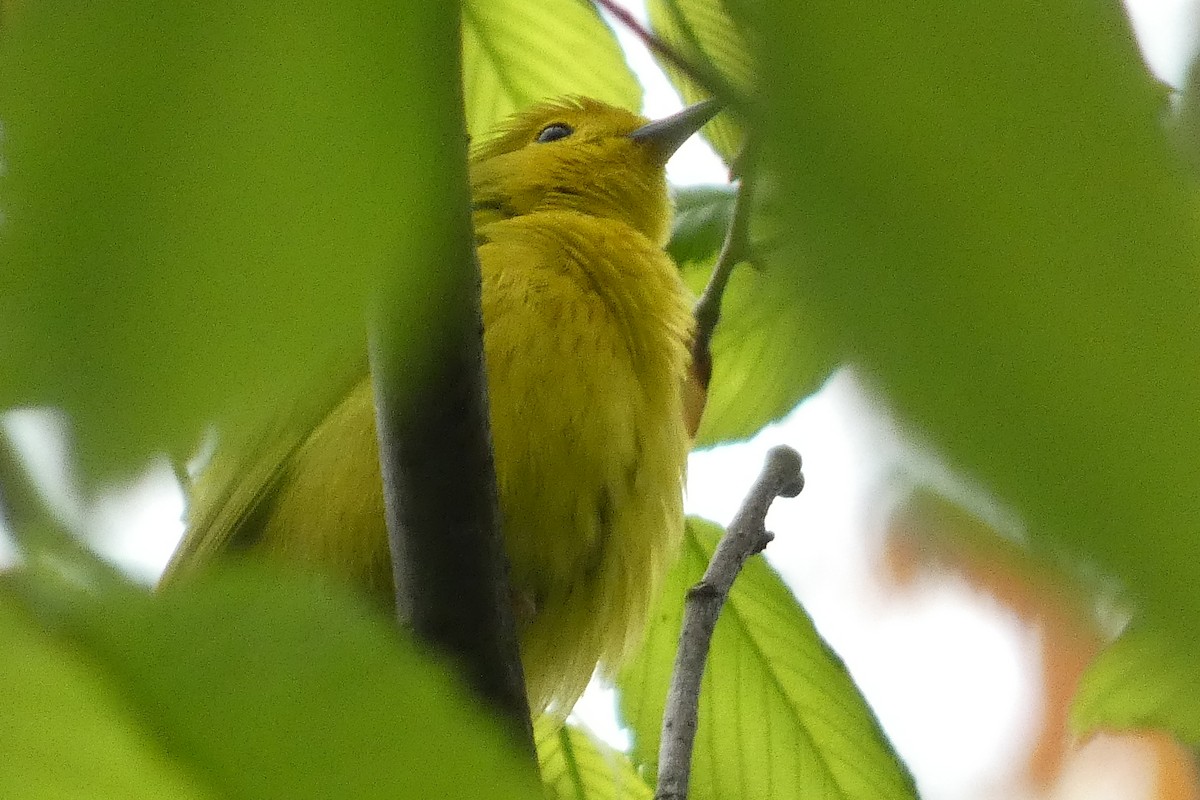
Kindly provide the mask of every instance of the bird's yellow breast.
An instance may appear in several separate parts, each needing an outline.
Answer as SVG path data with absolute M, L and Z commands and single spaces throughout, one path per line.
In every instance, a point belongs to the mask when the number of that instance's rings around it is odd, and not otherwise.
M 572 699 L 582 690 L 597 662 L 615 663 L 636 641 L 653 595 L 682 535 L 682 473 L 688 443 L 680 404 L 692 318 L 673 263 L 647 239 L 623 224 L 571 212 L 544 212 L 495 223 L 480 229 L 485 343 L 499 494 L 514 587 L 531 601 L 535 614 L 521 625 L 522 651 L 531 699 Z
M 645 237 L 621 223 L 570 212 L 551 211 L 495 222 L 478 229 L 485 353 L 499 498 L 530 704 L 535 710 L 555 701 L 570 708 L 598 663 L 613 665 L 636 643 L 651 600 L 682 536 L 682 473 L 688 443 L 680 406 L 692 317 L 673 263 Z M 316 429 L 295 455 L 256 547 L 329 571 L 390 601 L 392 586 L 369 381 L 363 380 Z

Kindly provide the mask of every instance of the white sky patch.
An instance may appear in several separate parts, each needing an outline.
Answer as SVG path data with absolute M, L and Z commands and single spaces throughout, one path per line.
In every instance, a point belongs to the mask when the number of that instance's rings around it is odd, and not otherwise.
M 72 462 L 69 443 L 69 427 L 64 415 L 52 409 L 38 408 L 10 410 L 0 415 L 0 425 L 24 461 L 33 482 L 42 495 L 47 507 L 53 509 L 62 523 L 75 530 L 82 529 L 85 513 L 80 498 L 80 490 L 69 466 Z
M 183 534 L 184 495 L 168 460 L 163 457 L 158 459 L 142 474 L 128 483 L 110 487 L 101 493 L 89 508 L 89 531 L 96 549 L 104 556 L 119 564 L 126 573 L 143 584 L 154 585 Z
M 1022 764 L 1038 731 L 1041 692 L 1032 679 L 1041 665 L 1037 638 L 1012 614 L 952 575 L 927 575 L 900 599 L 892 597 L 886 605 L 860 606 L 858 621 L 847 625 L 847 641 L 838 649 L 866 698 L 918 781 L 924 800 L 956 800 L 974 796 L 982 787 L 1007 785 L 1012 779 L 1013 766 Z
M 1148 64 L 1159 77 L 1177 88 L 1182 87 L 1188 66 L 1195 55 L 1197 34 L 1200 30 L 1200 20 L 1194 0 L 1125 0 L 1125 5 Z
M 583 696 L 577 703 L 570 717 L 571 721 L 583 724 L 598 737 L 617 749 L 628 751 L 632 743 L 632 738 L 629 730 L 620 725 L 617 704 L 617 694 L 613 686 L 595 677 Z

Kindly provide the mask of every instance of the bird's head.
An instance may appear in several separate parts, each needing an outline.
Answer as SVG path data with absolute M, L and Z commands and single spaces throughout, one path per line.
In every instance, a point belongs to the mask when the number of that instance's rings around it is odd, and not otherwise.
M 671 154 L 719 110 L 712 101 L 688 107 L 678 114 L 653 122 L 623 109 L 592 99 L 579 97 L 538 104 L 512 116 L 472 150 L 470 169 L 472 201 L 477 223 L 548 210 L 569 210 L 625 222 L 658 244 L 665 244 L 669 234 L 670 211 L 664 167 Z

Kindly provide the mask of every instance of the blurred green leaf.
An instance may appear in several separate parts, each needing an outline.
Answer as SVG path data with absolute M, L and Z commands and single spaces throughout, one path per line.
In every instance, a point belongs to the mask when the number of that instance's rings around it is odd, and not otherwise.
M 721 317 L 712 342 L 713 373 L 695 446 L 706 447 L 752 436 L 764 426 L 783 417 L 824 382 L 838 361 L 830 336 L 805 299 L 789 289 L 784 264 L 768 257 L 766 270 L 743 264 L 736 268 L 724 295 Z M 680 266 L 686 284 L 698 295 L 706 284 L 724 240 L 732 213 L 733 189 L 726 187 L 691 187 L 676 191 L 676 220 L 668 251 Z
M 485 134 L 493 125 L 510 114 L 540 100 L 568 95 L 585 95 L 636 111 L 641 109 L 642 88 L 624 58 L 613 31 L 602 20 L 592 4 L 583 0 L 465 0 L 463 7 L 463 70 L 468 128 L 473 136 Z
M 102 673 L 61 642 L 53 640 L 5 598 L 0 598 L 0 680 L 3 689 L 4 725 L 0 725 L 0 756 L 5 766 L 0 772 L 0 796 L 34 800 L 85 797 L 101 800 L 199 800 L 216 796 L 195 783 L 183 766 L 166 757 L 151 731 L 130 716 L 119 693 L 105 681 Z
M 1160 100 L 1117 4 L 1019 2 L 931 5 L 894 2 L 736 4 L 761 44 L 764 147 L 786 193 L 779 217 L 796 231 L 790 239 L 803 254 L 793 289 L 822 310 L 853 355 L 907 417 L 946 452 L 953 464 L 985 483 L 1023 515 L 1032 536 L 1053 538 L 1117 577 L 1193 638 L 1200 632 L 1200 465 L 1195 452 L 1200 436 L 1200 277 L 1194 202 L 1160 125 Z
M 1151 631 L 1135 627 L 1125 633 L 1092 663 L 1079 684 L 1071 713 L 1071 725 L 1077 734 L 1086 735 L 1100 730 L 1153 729 L 1168 731 L 1191 746 L 1200 746 L 1200 676 L 1195 659 L 1180 650 L 1160 631 Z
M 657 36 L 690 62 L 706 61 L 735 87 L 747 89 L 753 84 L 754 60 L 739 31 L 726 12 L 722 0 L 648 0 L 647 9 L 652 29 Z M 728 114 L 722 114 L 706 125 L 702 134 L 727 164 L 731 164 L 742 147 L 743 132 Z M 670 61 L 656 56 L 658 62 L 687 104 L 709 98 L 710 92 L 701 88 Z
M 839 658 L 828 648 L 788 589 L 760 555 L 749 560 L 733 588 L 717 624 L 702 687 L 690 796 L 694 800 L 713 798 L 836 798 L 840 800 L 917 798 L 915 787 Z M 633 759 L 655 773 L 664 703 L 678 639 L 685 593 L 701 577 L 722 532 L 717 525 L 689 517 L 684 553 L 669 577 L 641 651 L 619 676 L 622 715 L 635 733 Z
M 233 436 L 246 408 L 301 394 L 330 361 L 362 348 L 365 297 L 382 275 L 401 271 L 413 306 L 436 285 L 438 241 L 427 233 L 463 202 L 462 137 L 429 135 L 459 129 L 455 4 L 394 4 L 375 0 L 279 7 L 228 2 L 161 5 L 139 0 L 124 4 L 22 4 L 0 42 L 0 106 L 3 110 L 0 271 L 0 406 L 43 404 L 65 407 L 76 424 L 82 461 L 91 473 L 131 468 L 153 451 L 190 452 L 205 424 L 227 414 Z
M 59 640 L 30 651 L 26 632 L 0 647 L 7 672 L 38 658 L 40 675 L 54 678 L 44 689 L 14 695 L 23 713 L 56 712 L 61 728 L 47 725 L 24 764 L 30 779 L 78 756 L 86 768 L 92 752 L 103 754 L 106 740 L 127 751 L 133 788 L 165 786 L 181 797 L 202 796 L 169 783 L 183 773 L 213 796 L 245 798 L 324 798 L 537 797 L 534 777 L 515 746 L 503 740 L 499 724 L 466 700 L 463 690 L 400 637 L 386 619 L 314 582 L 247 568 L 153 596 L 131 590 L 92 596 L 24 582 L 11 586 Z M 64 772 L 57 785 L 75 789 L 68 796 L 93 796 L 86 771 L 76 777 Z M 7 774 L 21 743 L 0 738 Z M 81 703 L 66 710 L 46 703 L 60 692 Z M 134 768 L 147 771 L 146 783 L 133 782 Z
M 654 792 L 637 773 L 627 755 L 606 745 L 582 727 L 564 723 L 544 715 L 535 722 L 535 738 L 547 800 L 651 800 Z
M 675 188 L 673 196 L 675 211 L 671 238 L 666 249 L 670 256 L 679 264 L 714 261 L 721 248 L 732 219 L 734 188 L 726 186 L 690 186 Z M 688 284 L 695 293 L 703 288 L 703 284 L 697 285 Z

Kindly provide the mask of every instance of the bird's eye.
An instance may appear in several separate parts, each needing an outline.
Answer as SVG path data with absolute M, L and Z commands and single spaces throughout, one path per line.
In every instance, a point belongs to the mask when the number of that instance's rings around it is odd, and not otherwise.
M 561 123 L 554 123 L 541 130 L 537 137 L 536 141 L 540 143 L 544 143 L 556 141 L 565 138 L 573 133 L 573 129 L 568 125 Z

